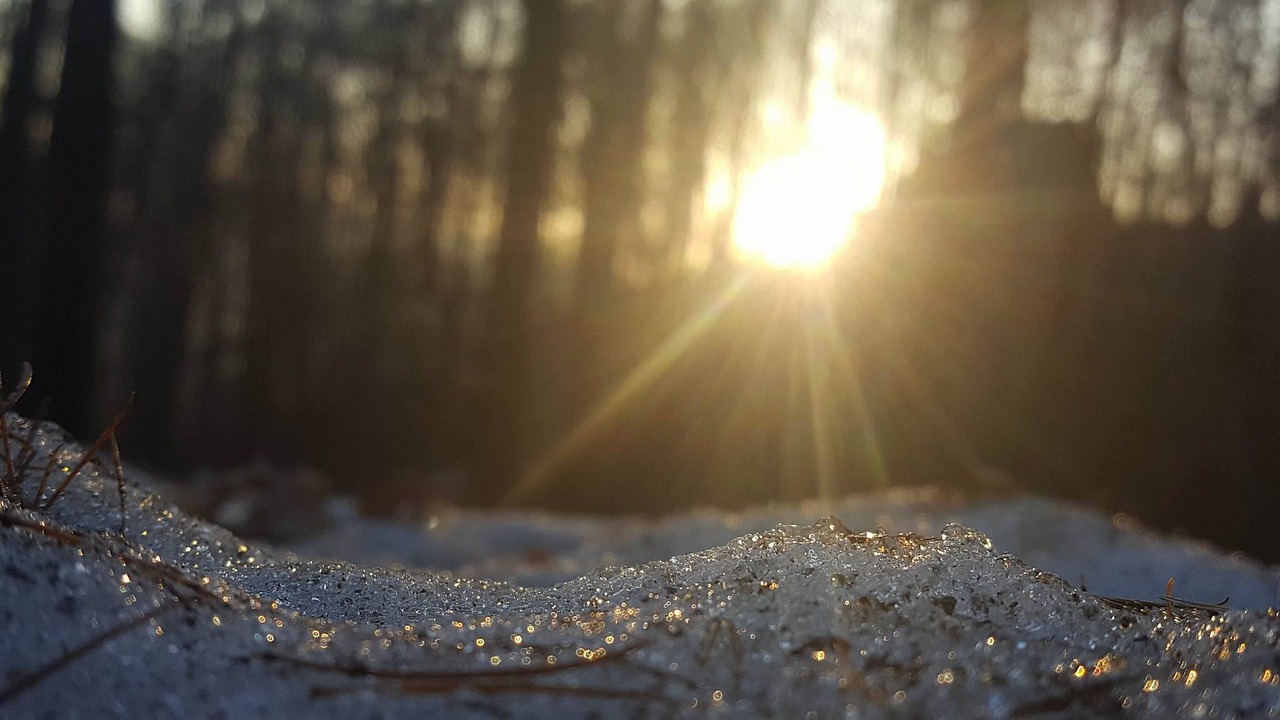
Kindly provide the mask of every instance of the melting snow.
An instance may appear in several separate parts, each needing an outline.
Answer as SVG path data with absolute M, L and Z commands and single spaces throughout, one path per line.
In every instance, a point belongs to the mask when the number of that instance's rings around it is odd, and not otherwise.
M 1168 567 L 1179 567 L 1179 596 L 1190 581 L 1205 582 L 1209 600 L 1227 584 L 1269 595 L 1272 571 L 1117 526 L 1105 518 L 1031 497 L 950 509 L 924 496 L 885 496 L 835 505 L 835 517 L 805 517 L 805 507 L 732 516 L 704 513 L 658 522 L 616 524 L 612 539 L 592 520 L 457 512 L 437 534 L 358 522 L 298 552 L 338 555 L 343 532 L 356 556 L 372 536 L 399 543 L 400 562 L 430 559 L 454 572 L 376 568 L 339 562 L 315 562 L 241 541 L 226 531 L 189 517 L 130 482 L 126 531 L 121 537 L 114 479 L 98 469 L 76 479 L 66 497 L 46 511 L 30 511 L 0 501 L 0 714 L 9 717 L 584 717 L 1083 717 L 1126 714 L 1142 717 L 1261 717 L 1280 713 L 1280 620 L 1267 611 L 1117 602 L 1088 592 L 1004 553 L 1002 534 L 1063 572 L 1089 567 L 1091 589 L 1132 571 L 1144 586 Z M 478 566 L 503 535 L 523 540 L 489 576 L 541 580 L 542 588 L 459 571 Z M 47 425 L 31 437 L 39 470 L 63 435 Z M 927 532 L 889 532 L 867 527 L 867 510 L 888 517 L 884 524 Z M 947 513 L 966 515 L 967 523 L 918 527 Z M 24 475 L 23 490 L 31 496 L 41 473 L 33 468 Z M 29 436 L 28 421 L 9 415 L 14 434 Z M 761 529 L 778 519 L 803 522 Z M 1066 526 L 1043 527 L 1050 515 Z

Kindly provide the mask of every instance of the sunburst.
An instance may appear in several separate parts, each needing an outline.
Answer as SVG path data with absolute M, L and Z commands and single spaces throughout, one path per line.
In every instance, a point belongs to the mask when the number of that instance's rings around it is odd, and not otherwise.
M 783 268 L 812 270 L 825 266 L 849 240 L 857 217 L 878 203 L 885 181 L 886 140 L 883 126 L 874 115 L 858 107 L 831 98 L 815 105 L 804 146 L 797 152 L 767 162 L 745 179 L 733 227 L 734 246 L 740 258 Z

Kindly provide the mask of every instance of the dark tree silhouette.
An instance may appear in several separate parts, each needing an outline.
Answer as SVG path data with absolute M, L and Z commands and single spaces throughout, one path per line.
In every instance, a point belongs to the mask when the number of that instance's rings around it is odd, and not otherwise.
M 377 113 L 377 128 L 367 156 L 366 169 L 377 206 L 368 255 L 364 265 L 364 286 L 360 293 L 364 321 L 357 345 L 366 365 L 374 369 L 375 376 L 388 375 L 389 354 L 397 351 L 388 345 L 392 337 L 386 330 L 393 326 L 399 287 L 399 274 L 396 270 L 396 250 L 399 213 L 398 199 L 403 180 L 398 156 L 403 128 L 400 112 L 408 71 L 408 48 L 393 43 L 382 63 L 386 73 L 374 90 L 373 104 Z
M 112 70 L 117 40 L 114 0 L 74 0 L 69 7 L 61 84 L 55 105 L 50 143 L 43 284 L 33 332 L 32 362 L 46 380 L 45 393 L 54 399 L 54 417 L 75 433 L 86 434 L 98 423 L 94 411 L 94 383 L 102 305 L 102 278 L 107 255 L 105 227 L 106 196 L 115 123 L 112 89 Z
M 30 118 L 39 105 L 36 83 L 38 52 L 48 13 L 48 0 L 32 0 L 26 18 L 15 33 L 10 54 L 10 73 L 4 99 L 3 119 L 0 128 L 0 229 L 0 254 L 5 266 L 0 288 L 0 307 L 6 308 L 5 321 L 0 326 L 0 372 L 14 373 L 31 352 L 29 337 L 32 297 L 36 287 L 38 251 L 33 235 L 31 207 L 37 197 L 32 191 L 36 185 L 30 141 Z
M 966 72 L 960 90 L 960 108 L 954 126 L 954 148 L 965 157 L 963 167 L 971 170 L 969 176 L 957 177 L 957 182 L 968 192 L 1003 190 L 1010 184 L 1008 151 L 1005 147 L 1001 133 L 1009 124 L 1022 118 L 1021 99 L 1024 87 L 1029 35 L 1030 7 L 1028 3 L 979 0 L 972 25 Z
M 577 268 L 576 307 L 585 312 L 594 312 L 608 299 L 614 286 L 615 262 L 622 238 L 635 236 L 643 170 L 641 160 L 646 142 L 647 115 L 655 60 L 659 46 L 659 24 L 662 14 L 661 0 L 649 0 L 639 8 L 640 19 L 631 18 L 625 9 L 635 7 L 611 2 L 601 6 L 605 43 L 600 68 L 608 74 L 598 74 L 587 94 L 591 107 L 591 125 L 582 150 L 584 229 Z
M 182 454 L 176 446 L 178 389 L 186 354 L 186 339 L 195 283 L 213 264 L 217 252 L 210 233 L 215 192 L 209 170 L 215 146 L 225 129 L 235 62 L 245 35 L 239 22 L 221 43 L 191 41 L 193 46 L 183 58 L 165 52 L 158 60 L 169 64 L 171 72 L 155 72 L 170 85 L 150 88 L 146 102 L 159 106 L 156 118 L 146 126 L 156 134 L 146 140 L 158 146 L 157 158 L 138 157 L 139 165 L 152 161 L 139 204 L 143 209 L 135 242 L 137 287 L 132 288 L 134 335 L 145 342 L 136 343 L 131 369 L 132 387 L 138 397 L 130 422 L 131 444 L 158 462 L 170 466 Z M 173 31 L 189 37 L 200 31 L 174 23 Z
M 728 202 L 718 217 L 711 241 L 712 267 L 720 271 L 727 267 L 731 257 L 732 223 L 741 195 L 741 180 L 746 168 L 747 143 L 751 128 L 751 120 L 756 109 L 756 98 L 759 91 L 755 77 L 765 58 L 764 50 L 771 24 L 769 0 L 748 0 L 739 9 L 740 33 L 730 33 L 724 45 L 718 48 L 718 75 L 724 78 L 727 86 L 722 92 L 721 99 L 724 115 L 728 118 L 729 164 L 729 176 L 730 188 Z
M 534 299 L 540 264 L 539 223 L 544 205 L 550 193 L 557 142 L 555 133 L 561 114 L 565 14 L 560 0 L 524 0 L 524 49 L 513 79 L 510 110 L 512 124 L 505 170 L 505 204 L 488 304 L 489 356 L 489 379 L 485 434 L 488 445 L 477 453 L 487 472 L 487 492 L 513 483 L 528 454 L 528 392 Z
M 306 209 L 297 180 L 301 149 L 300 119 L 311 115 L 324 100 L 311 81 L 314 60 L 288 58 L 283 48 L 299 42 L 306 29 L 305 20 L 286 8 L 275 8 L 267 13 L 260 29 L 259 115 L 253 155 L 253 215 L 247 267 L 248 307 L 245 340 L 245 383 L 243 400 L 247 407 L 244 443 L 260 451 L 290 455 L 299 452 L 296 433 L 302 418 L 302 400 L 310 374 L 307 349 L 323 318 L 317 316 L 314 300 L 323 260 L 307 233 Z
M 676 160 L 668 187 L 664 233 L 668 246 L 669 274 L 676 275 L 682 271 L 690 238 L 697 196 L 705 181 L 705 154 L 709 138 L 714 96 L 714 47 L 715 17 L 713 8 L 709 3 L 695 2 L 686 6 L 684 32 L 672 52 L 672 70 L 678 74 L 669 153 Z

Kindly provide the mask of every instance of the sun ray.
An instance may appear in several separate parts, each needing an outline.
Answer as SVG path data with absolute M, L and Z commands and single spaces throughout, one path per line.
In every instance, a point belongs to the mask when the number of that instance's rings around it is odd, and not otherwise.
M 856 429 L 862 441 L 867 458 L 870 463 L 871 478 L 877 488 L 889 487 L 890 481 L 888 469 L 880 442 L 879 434 L 863 387 L 863 375 L 856 364 L 854 349 L 841 331 L 828 293 L 823 293 L 819 315 L 823 325 L 822 330 L 827 342 L 826 353 L 834 364 L 836 386 L 847 392 L 853 402 L 852 408 L 856 414 Z
M 747 286 L 751 275 L 744 273 L 738 276 L 704 308 L 684 323 L 665 341 L 630 372 L 562 441 L 535 462 L 505 494 L 503 500 L 508 503 L 517 503 L 526 500 L 537 490 L 568 460 L 583 450 L 589 442 L 596 438 L 604 426 L 645 390 L 650 387 L 685 354 L 699 336 L 705 333 Z
M 721 428 L 720 447 L 727 448 L 726 457 L 741 457 L 740 446 L 752 430 L 759 430 L 759 418 L 755 416 L 755 408 L 759 398 L 759 389 L 768 385 L 767 377 L 768 355 L 762 352 L 748 352 L 751 362 L 750 370 L 743 388 L 734 394 L 732 405 Z M 749 349 L 758 350 L 758 339 L 775 337 L 784 316 L 781 304 L 774 304 L 760 324 L 760 332 L 753 334 L 738 333 L 734 339 L 739 343 L 734 352 L 743 353 Z
M 818 499 L 824 503 L 829 502 L 833 498 L 834 462 L 831 445 L 832 437 L 830 410 L 825 401 L 830 397 L 831 381 L 827 371 L 830 348 L 820 348 L 814 326 L 806 325 L 807 363 L 807 383 L 809 392 L 810 418 Z

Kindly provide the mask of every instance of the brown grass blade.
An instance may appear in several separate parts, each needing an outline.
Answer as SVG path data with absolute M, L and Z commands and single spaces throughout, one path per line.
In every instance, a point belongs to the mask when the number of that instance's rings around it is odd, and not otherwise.
M 119 426 L 133 402 L 133 395 L 131 395 L 125 406 L 108 425 L 98 437 L 88 450 L 84 452 L 79 462 L 42 505 L 42 509 L 46 510 L 52 507 L 65 493 L 70 484 L 103 447 Z

